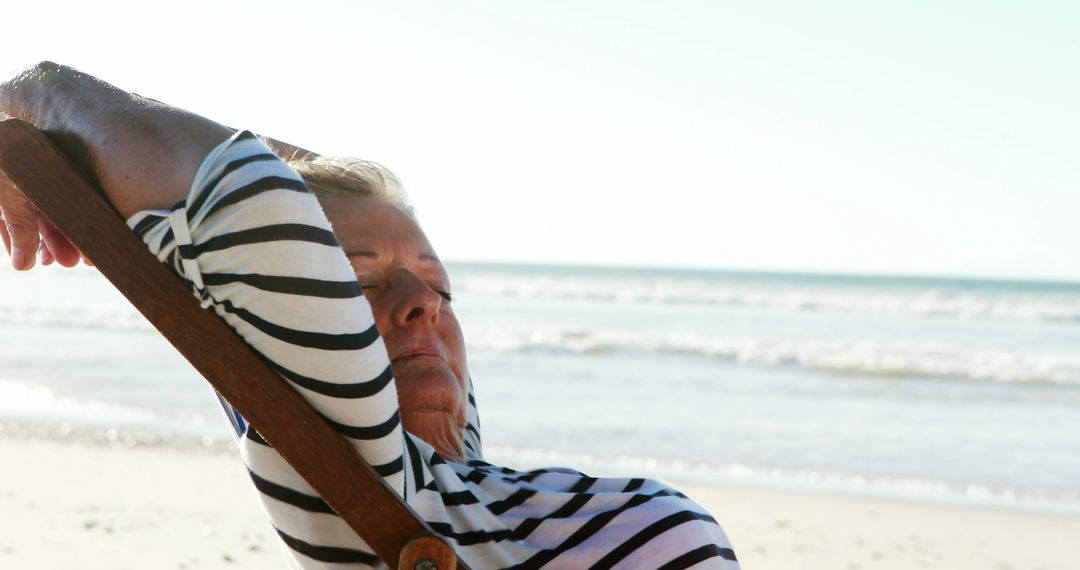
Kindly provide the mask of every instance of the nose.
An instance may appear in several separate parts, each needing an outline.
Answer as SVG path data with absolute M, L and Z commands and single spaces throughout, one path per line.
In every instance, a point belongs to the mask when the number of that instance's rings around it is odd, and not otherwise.
M 405 269 L 401 269 L 395 274 L 391 284 L 394 295 L 394 299 L 390 317 L 395 325 L 401 327 L 416 324 L 429 323 L 433 325 L 438 323 L 439 313 L 443 299 L 441 295 L 415 274 Z

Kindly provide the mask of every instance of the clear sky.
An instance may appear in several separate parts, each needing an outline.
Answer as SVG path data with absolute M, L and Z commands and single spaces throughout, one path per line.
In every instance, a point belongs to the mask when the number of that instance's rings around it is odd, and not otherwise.
M 72 65 L 128 89 L 325 153 L 354 155 L 383 162 L 402 177 L 432 240 L 444 259 L 813 271 L 1080 279 L 1080 5 L 1074 2 L 940 1 L 554 1 L 534 2 L 420 1 L 66 2 L 27 2 L 5 15 L 0 70 L 10 71 L 45 58 Z

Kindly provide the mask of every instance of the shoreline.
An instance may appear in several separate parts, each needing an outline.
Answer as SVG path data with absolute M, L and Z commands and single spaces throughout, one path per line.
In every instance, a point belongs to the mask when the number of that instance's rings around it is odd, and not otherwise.
M 942 484 L 935 490 L 922 491 L 874 483 L 858 485 L 845 485 L 842 478 L 808 483 L 798 478 L 757 478 L 745 476 L 718 475 L 712 478 L 701 476 L 698 472 L 676 473 L 641 465 L 604 466 L 592 464 L 576 454 L 523 452 L 500 446 L 485 446 L 488 461 L 522 470 L 553 466 L 578 468 L 594 476 L 623 476 L 627 474 L 677 482 L 679 487 L 742 489 L 752 492 L 756 491 L 831 496 L 845 498 L 968 509 L 979 509 L 1080 519 L 1080 502 L 1054 503 L 1052 498 L 1025 499 L 955 492 Z M 106 448 L 143 449 L 149 447 L 164 447 L 185 451 L 210 452 L 237 455 L 237 448 L 230 434 L 200 434 L 183 430 L 168 432 L 154 426 L 143 427 L 94 425 L 73 423 L 29 422 L 0 420 L 0 440 L 6 438 L 70 442 Z M 851 479 L 865 480 L 859 476 Z
M 573 467 L 595 476 L 623 476 L 627 474 L 665 480 L 677 481 L 690 486 L 736 488 L 754 490 L 801 493 L 963 508 L 1003 510 L 1012 512 L 1080 518 L 1080 493 L 1056 496 L 1046 493 L 1020 493 L 973 484 L 963 485 L 907 479 L 872 479 L 864 476 L 790 471 L 772 468 L 749 468 L 744 466 L 722 467 L 710 472 L 706 469 L 680 470 L 665 469 L 665 462 L 674 465 L 680 461 L 655 461 L 638 457 L 631 458 L 619 457 L 616 462 L 595 463 L 591 454 L 516 449 L 500 446 L 485 446 L 485 453 L 489 461 L 523 470 L 558 465 Z
M 122 430 L 85 430 L 59 426 L 5 426 L 0 431 L 0 449 L 9 467 L 0 474 L 0 507 L 10 522 L 0 538 L 0 567 L 16 569 L 85 568 L 263 569 L 286 568 L 277 543 L 231 441 L 199 441 L 181 437 L 140 440 Z M 840 568 L 849 570 L 928 568 L 1066 569 L 1076 567 L 1068 548 L 1080 533 L 1080 517 L 1028 512 L 984 506 L 958 506 L 820 492 L 676 481 L 675 485 L 708 509 L 722 523 L 746 569 Z

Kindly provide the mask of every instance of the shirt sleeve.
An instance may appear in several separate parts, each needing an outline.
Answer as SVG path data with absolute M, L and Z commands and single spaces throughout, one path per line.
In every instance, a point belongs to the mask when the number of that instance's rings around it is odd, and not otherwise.
M 479 427 L 470 381 L 465 463 L 445 461 L 429 444 L 402 431 L 392 370 L 370 308 L 318 202 L 295 173 L 252 135 L 243 131 L 213 150 L 199 169 L 187 199 L 167 210 L 140 212 L 127 222 L 155 255 L 185 280 L 201 303 L 222 317 L 367 460 L 432 528 L 452 542 L 459 554 L 474 568 L 688 567 L 701 562 L 712 567 L 737 568 L 733 552 L 715 520 L 683 495 L 656 482 L 640 479 L 597 479 L 569 469 L 541 469 L 524 472 L 481 462 Z M 327 570 L 385 568 L 372 551 L 259 435 L 239 418 L 233 418 L 240 429 L 240 448 L 252 479 L 293 568 Z
M 298 175 L 251 134 L 242 131 L 212 151 L 199 169 L 187 199 L 168 210 L 140 212 L 127 221 L 156 257 L 187 281 L 204 307 L 210 307 L 230 325 L 357 450 L 400 495 L 415 484 L 412 479 L 425 478 L 426 464 L 413 465 L 405 446 L 399 413 L 396 388 L 387 354 L 369 306 L 319 204 Z M 359 557 L 364 552 L 332 552 L 356 544 L 356 537 L 313 491 L 250 426 L 246 426 L 240 449 L 277 530 L 293 550 L 323 555 Z M 309 544 L 310 537 L 318 537 L 322 544 Z

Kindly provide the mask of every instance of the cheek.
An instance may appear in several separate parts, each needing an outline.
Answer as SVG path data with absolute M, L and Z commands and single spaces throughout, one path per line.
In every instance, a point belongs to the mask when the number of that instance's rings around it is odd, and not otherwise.
M 460 325 L 452 312 L 448 312 L 440 323 L 440 327 L 442 330 L 442 336 L 451 354 L 451 365 L 464 385 L 468 375 L 467 370 L 467 364 L 464 339 Z

